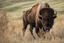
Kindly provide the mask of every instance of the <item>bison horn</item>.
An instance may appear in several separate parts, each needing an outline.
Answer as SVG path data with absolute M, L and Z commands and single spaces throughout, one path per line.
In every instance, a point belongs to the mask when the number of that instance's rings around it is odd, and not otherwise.
M 54 14 L 53 17 L 56 18 L 57 16 L 57 12 L 58 11 L 54 10 Z
M 37 16 L 41 19 L 42 19 L 42 15 L 40 14 Z
M 42 17 L 41 13 L 40 15 L 39 13 L 39 17 Z

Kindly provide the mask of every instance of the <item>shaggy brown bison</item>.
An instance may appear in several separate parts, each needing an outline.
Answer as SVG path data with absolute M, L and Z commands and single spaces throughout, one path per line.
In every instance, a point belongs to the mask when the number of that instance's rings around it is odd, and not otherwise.
M 38 36 L 40 35 L 38 35 L 39 29 L 39 28 L 43 28 L 44 33 L 45 32 L 48 31 L 52 28 L 54 21 L 55 17 L 56 19 L 56 14 L 54 13 L 55 11 L 50 7 L 48 3 L 39 3 L 35 5 L 32 7 L 32 8 L 28 10 L 23 12 L 23 30 L 22 28 L 23 32 L 23 36 L 24 36 L 28 23 L 30 26 L 30 31 L 33 37 L 35 38 L 33 34 L 33 28 L 35 28 L 35 31 Z

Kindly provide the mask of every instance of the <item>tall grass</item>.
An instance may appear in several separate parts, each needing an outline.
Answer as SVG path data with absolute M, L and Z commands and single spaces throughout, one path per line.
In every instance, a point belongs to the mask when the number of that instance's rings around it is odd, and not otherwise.
M 8 26 L 7 23 L 8 25 L 7 13 L 6 11 L 0 9 L 0 43 L 4 43 L 8 41 L 6 40 L 5 36 L 5 32 L 8 28 Z

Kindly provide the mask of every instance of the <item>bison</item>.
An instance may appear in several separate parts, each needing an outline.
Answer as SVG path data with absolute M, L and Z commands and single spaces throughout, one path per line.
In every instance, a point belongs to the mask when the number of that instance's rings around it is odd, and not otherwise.
M 30 27 L 30 30 L 29 28 L 30 32 L 34 38 L 35 38 L 33 34 L 33 28 L 35 28 L 35 31 L 38 36 L 39 36 L 38 32 L 40 31 L 38 30 L 42 28 L 44 32 L 49 31 L 50 31 L 50 30 L 52 27 L 54 23 L 54 19 L 56 18 L 56 14 L 54 10 L 54 9 L 51 8 L 48 3 L 39 3 L 35 5 L 30 9 L 28 10 L 23 12 L 23 27 L 22 32 L 23 30 L 23 36 L 24 36 L 26 29 L 29 23 Z

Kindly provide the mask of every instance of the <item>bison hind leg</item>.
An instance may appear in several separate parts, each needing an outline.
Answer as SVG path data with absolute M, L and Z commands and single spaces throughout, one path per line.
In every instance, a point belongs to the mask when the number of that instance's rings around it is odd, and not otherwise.
M 29 24 L 23 23 L 23 30 L 22 28 L 23 33 L 23 37 L 24 37 L 26 29 L 27 29 L 27 25 Z

